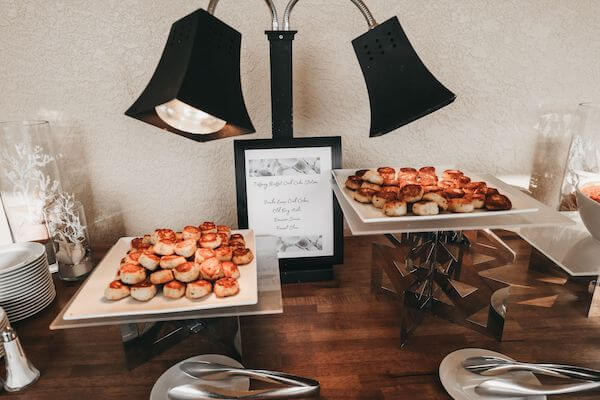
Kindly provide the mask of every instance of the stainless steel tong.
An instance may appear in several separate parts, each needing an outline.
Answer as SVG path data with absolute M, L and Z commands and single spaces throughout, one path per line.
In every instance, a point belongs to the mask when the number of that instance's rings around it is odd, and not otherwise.
M 311 379 L 273 371 L 237 368 L 209 362 L 200 361 L 198 362 L 188 362 L 181 364 L 180 369 L 190 376 L 204 380 L 213 381 L 226 379 L 234 377 L 245 377 L 279 385 L 287 385 L 282 387 L 258 390 L 242 391 L 221 388 L 205 384 L 192 384 L 182 385 L 172 388 L 168 392 L 169 399 L 176 400 L 232 399 L 254 400 L 263 399 L 281 399 L 316 396 L 320 390 L 319 382 Z
M 523 363 L 498 357 L 488 356 L 490 357 L 474 357 L 466 359 L 462 364 L 465 369 L 471 372 L 486 376 L 500 376 L 510 372 L 519 371 L 524 371 L 562 378 L 575 379 L 583 381 L 579 383 L 556 385 L 546 385 L 519 383 L 504 379 L 491 379 L 479 384 L 475 389 L 477 393 L 510 396 L 520 395 L 525 396 L 562 394 L 593 390 L 600 388 L 600 371 L 572 366 L 556 364 L 541 364 Z

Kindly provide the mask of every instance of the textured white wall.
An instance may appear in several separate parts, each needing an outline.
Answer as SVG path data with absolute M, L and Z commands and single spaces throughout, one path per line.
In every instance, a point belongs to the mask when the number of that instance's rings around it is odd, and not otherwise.
M 385 136 L 369 140 L 369 109 L 367 92 L 350 41 L 367 30 L 365 22 L 349 0 L 301 0 L 294 13 L 292 26 L 300 30 L 295 43 L 295 128 L 298 136 L 343 135 L 345 167 L 387 164 L 456 164 L 465 168 L 505 173 L 530 171 L 535 137 L 530 129 L 537 104 L 552 102 L 572 103 L 600 98 L 600 1 L 566 0 L 512 1 L 448 0 L 443 1 L 367 0 L 375 16 L 382 21 L 397 14 L 415 49 L 434 74 L 459 97 L 452 105 Z M 159 130 L 122 115 L 145 86 L 155 68 L 172 22 L 208 2 L 196 0 L 0 0 L 0 120 L 42 118 L 52 121 L 58 149 L 63 153 L 62 174 L 65 185 L 85 202 L 95 244 L 108 243 L 124 233 L 140 233 L 161 225 L 176 226 L 209 218 L 233 224 L 236 219 L 232 140 L 199 144 Z M 263 31 L 269 27 L 268 11 L 262 0 L 222 0 L 216 15 L 243 33 L 242 64 L 244 95 L 258 133 L 247 138 L 269 138 L 270 121 L 268 47 Z M 281 14 L 287 0 L 275 0 Z

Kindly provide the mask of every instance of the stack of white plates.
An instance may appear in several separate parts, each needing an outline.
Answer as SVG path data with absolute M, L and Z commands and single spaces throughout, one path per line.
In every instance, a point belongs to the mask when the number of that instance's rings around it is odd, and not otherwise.
M 6 326 L 8 326 L 8 319 L 6 314 L 2 308 L 0 306 L 0 332 L 3 331 Z M 4 354 L 4 347 L 0 342 L 0 358 L 2 358 Z
M 52 302 L 56 294 L 49 268 L 44 246 L 38 243 L 28 242 L 0 246 L 0 305 L 8 315 L 8 319 L 13 323 L 28 317 L 40 311 Z

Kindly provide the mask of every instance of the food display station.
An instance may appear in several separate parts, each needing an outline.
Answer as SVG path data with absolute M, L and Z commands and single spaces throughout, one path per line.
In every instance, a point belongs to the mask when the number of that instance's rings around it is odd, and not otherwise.
M 299 0 L 288 1 L 281 28 L 273 0 L 265 0 L 272 17 L 267 37 L 270 45 L 272 139 L 234 141 L 238 229 L 201 219 L 183 227 L 161 227 L 144 235 L 122 237 L 110 248 L 97 249 L 95 268 L 82 284 L 51 277 L 40 245 L 34 258 L 12 261 L 14 247 L 0 248 L 7 261 L 0 262 L 0 302 L 7 310 L 0 317 L 7 369 L 4 397 L 29 399 L 132 398 L 168 399 L 350 398 L 481 399 L 531 395 L 543 400 L 547 394 L 580 393 L 582 399 L 593 399 L 600 372 L 563 364 L 600 368 L 597 341 L 600 289 L 595 259 L 599 249 L 576 214 L 561 213 L 532 197 L 529 192 L 483 170 L 462 172 L 454 165 L 406 167 L 399 156 L 396 165 L 362 165 L 360 169 L 342 169 L 342 137 L 293 137 L 292 45 L 297 31 L 291 29 L 290 17 Z M 125 115 L 198 143 L 250 134 L 256 132 L 244 102 L 240 72 L 241 34 L 214 15 L 219 0 L 211 0 L 206 10 L 198 9 L 174 23 L 154 75 Z M 368 89 L 371 114 L 370 138 L 384 135 L 450 104 L 457 98 L 424 66 L 396 17 L 378 24 L 363 0 L 351 0 L 367 21 L 369 31 L 351 41 Z M 43 302 L 30 303 L 45 309 L 31 318 L 10 296 L 14 282 L 37 288 L 28 266 L 45 286 Z M 513 375 L 498 371 L 498 381 L 484 374 L 507 366 L 524 369 Z M 561 364 L 516 364 L 515 359 L 534 362 L 553 361 Z M 501 364 L 480 365 L 492 357 Z M 587 195 L 589 209 L 599 206 Z

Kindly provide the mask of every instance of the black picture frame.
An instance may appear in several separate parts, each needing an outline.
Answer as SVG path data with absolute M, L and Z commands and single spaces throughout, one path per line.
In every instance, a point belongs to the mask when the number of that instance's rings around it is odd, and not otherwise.
M 281 149 L 311 147 L 331 147 L 332 169 L 342 168 L 342 144 L 340 135 L 331 137 L 320 137 L 280 139 L 235 140 L 234 145 L 238 226 L 241 229 L 248 229 L 248 217 L 246 171 L 246 150 L 265 149 Z M 327 279 L 333 276 L 332 265 L 343 263 L 343 213 L 332 190 L 333 212 L 333 256 L 286 258 L 279 259 L 280 269 L 284 281 L 302 281 Z M 290 279 L 285 279 L 286 275 Z

